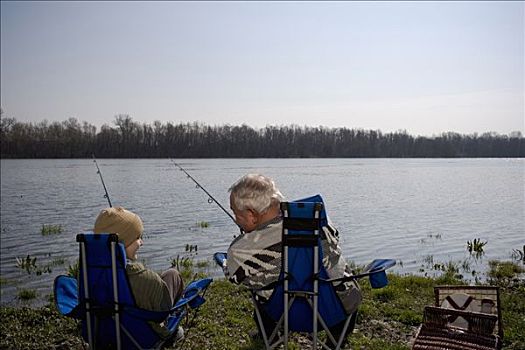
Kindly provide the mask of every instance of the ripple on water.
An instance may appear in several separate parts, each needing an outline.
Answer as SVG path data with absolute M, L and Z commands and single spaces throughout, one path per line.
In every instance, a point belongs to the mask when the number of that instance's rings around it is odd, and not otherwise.
M 488 241 L 480 267 L 477 261 L 471 264 L 482 270 L 489 259 L 508 259 L 513 248 L 523 247 L 525 234 L 523 189 L 525 160 L 485 159 L 263 159 L 187 159 L 181 163 L 225 208 L 229 208 L 227 188 L 242 175 L 252 172 L 260 172 L 273 177 L 284 194 L 291 199 L 319 193 L 323 195 L 332 221 L 341 233 L 341 244 L 345 257 L 362 265 L 378 257 L 395 258 L 404 262 L 393 271 L 416 273 L 430 255 L 435 262 L 460 261 L 470 258 L 466 252 L 466 241 L 477 238 Z M 78 253 L 74 235 L 92 229 L 97 213 L 108 205 L 92 159 L 78 160 L 1 160 L 1 241 L 0 268 L 2 279 L 19 282 L 2 284 L 2 302 L 13 300 L 19 288 L 35 288 L 43 295 L 51 293 L 52 279 L 75 261 Z M 140 160 L 100 159 L 99 163 L 113 206 L 123 206 L 140 214 L 145 224 L 145 243 L 139 254 L 152 269 L 161 270 L 167 266 L 171 258 L 184 254 L 186 244 L 198 245 L 197 260 L 208 260 L 215 251 L 225 251 L 238 230 L 229 217 L 214 203 L 208 203 L 208 196 L 166 159 Z M 16 257 L 24 257 L 29 254 L 45 265 L 57 258 L 64 258 L 66 263 L 41 276 L 29 275 L 16 267 Z M 40 231 L 43 224 L 62 225 L 62 233 L 43 237 Z M 198 226 L 202 221 L 210 224 L 205 229 Z M 211 274 L 220 273 L 218 269 L 211 268 Z

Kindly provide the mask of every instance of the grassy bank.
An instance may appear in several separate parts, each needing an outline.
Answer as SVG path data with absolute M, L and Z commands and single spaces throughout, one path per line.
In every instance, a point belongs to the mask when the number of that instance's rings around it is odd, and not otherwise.
M 377 290 L 370 289 L 368 282 L 363 280 L 364 301 L 360 311 L 355 332 L 351 337 L 350 346 L 354 349 L 410 349 L 410 341 L 422 320 L 424 306 L 433 304 L 433 286 L 440 284 L 465 284 L 461 277 L 450 271 L 437 278 L 389 275 L 390 283 L 388 287 Z M 263 349 L 263 342 L 251 340 L 247 333 L 256 327 L 252 317 L 253 310 L 248 291 L 223 280 L 216 280 L 211 286 L 207 294 L 207 302 L 200 310 L 195 320 L 195 325 L 188 331 L 185 342 L 168 348 L 201 349 Z M 35 309 L 27 308 L 0 308 L 1 332 L 0 349 L 83 349 L 78 323 L 73 320 L 60 316 L 52 306 Z M 490 284 L 500 286 L 504 328 L 505 332 L 504 349 L 525 349 L 525 282 L 518 277 L 523 270 L 519 265 L 508 263 L 492 263 L 488 278 Z M 303 341 L 301 337 L 294 337 L 291 349 L 301 349 Z

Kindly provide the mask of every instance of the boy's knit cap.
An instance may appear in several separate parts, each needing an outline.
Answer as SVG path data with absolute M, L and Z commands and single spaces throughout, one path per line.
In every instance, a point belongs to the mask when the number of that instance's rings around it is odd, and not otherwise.
M 115 208 L 107 208 L 102 210 L 96 219 L 95 226 L 93 230 L 95 234 L 102 233 L 118 233 L 119 241 L 123 242 L 126 247 L 139 238 L 140 238 L 143 232 L 143 223 L 139 216 L 121 207 L 117 207 Z

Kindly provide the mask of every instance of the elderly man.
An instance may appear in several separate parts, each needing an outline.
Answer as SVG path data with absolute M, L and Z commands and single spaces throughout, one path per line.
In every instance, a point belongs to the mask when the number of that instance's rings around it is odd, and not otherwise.
M 277 281 L 281 271 L 281 252 L 282 219 L 280 209 L 280 202 L 285 199 L 271 178 L 257 174 L 249 174 L 242 177 L 230 187 L 230 205 L 237 223 L 246 232 L 234 239 L 229 248 L 226 275 L 232 283 L 245 285 L 251 289 L 255 290 L 259 301 L 263 304 L 270 296 L 273 290 L 260 290 Z M 322 241 L 322 247 L 324 254 L 323 264 L 330 278 L 337 278 L 347 276 L 350 272 L 338 244 L 338 231 L 329 224 L 322 228 L 324 233 Z M 362 298 L 357 282 L 351 281 L 335 285 L 338 295 L 348 314 L 354 314 L 351 324 L 348 328 L 347 334 L 351 333 L 355 324 L 356 311 L 361 302 Z M 275 325 L 269 317 L 263 314 L 263 322 L 267 333 L 271 333 Z M 340 335 L 344 324 L 335 325 L 331 330 L 336 337 Z

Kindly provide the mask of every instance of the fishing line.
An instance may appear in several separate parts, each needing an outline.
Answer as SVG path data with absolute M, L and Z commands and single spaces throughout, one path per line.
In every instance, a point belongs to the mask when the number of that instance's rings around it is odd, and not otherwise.
M 242 232 L 243 232 L 242 228 L 238 225 L 234 217 L 216 200 L 200 183 L 196 180 L 181 166 L 172 159 L 170 159 L 174 165 L 180 169 L 181 171 L 185 173 L 187 177 L 193 181 L 196 185 L 196 188 L 200 189 L 204 191 L 208 197 L 208 203 L 215 203 L 222 209 L 224 213 L 226 213 L 239 228 Z
M 112 205 L 107 189 L 101 172 L 95 157 L 94 153 L 92 154 L 93 160 L 94 164 L 95 163 L 97 170 L 97 174 L 99 174 L 103 187 L 105 192 L 104 196 L 107 200 L 110 208 Z

